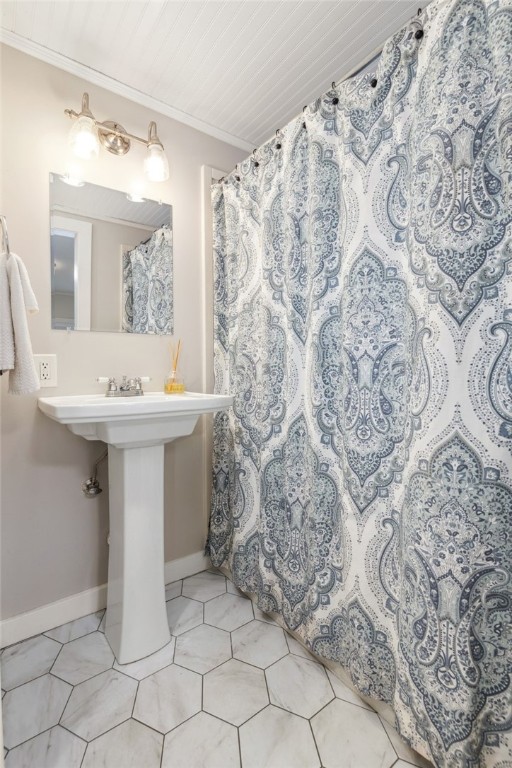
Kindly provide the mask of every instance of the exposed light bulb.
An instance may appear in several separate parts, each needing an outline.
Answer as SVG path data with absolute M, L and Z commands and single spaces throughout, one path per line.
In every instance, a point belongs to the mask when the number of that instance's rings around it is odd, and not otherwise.
M 156 182 L 161 182 L 167 180 L 169 177 L 169 166 L 167 158 L 161 144 L 156 142 L 149 144 L 146 157 L 144 161 L 144 172 L 149 181 Z
M 99 141 L 94 119 L 82 114 L 76 120 L 71 129 L 69 136 L 69 143 L 74 154 L 79 157 L 87 160 L 98 156 L 99 152 Z

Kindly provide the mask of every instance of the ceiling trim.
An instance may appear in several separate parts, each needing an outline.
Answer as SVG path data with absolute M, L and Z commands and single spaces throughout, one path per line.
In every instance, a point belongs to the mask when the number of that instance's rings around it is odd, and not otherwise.
M 217 139 L 248 152 L 252 151 L 253 145 L 240 137 L 231 134 L 178 109 L 170 106 L 136 89 L 80 63 L 13 32 L 0 28 L 0 42 L 105 89 L 182 123 Z

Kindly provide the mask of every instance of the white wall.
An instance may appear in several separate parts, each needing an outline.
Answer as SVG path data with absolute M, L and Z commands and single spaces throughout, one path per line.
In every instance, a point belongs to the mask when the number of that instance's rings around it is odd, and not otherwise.
M 1 167 L 0 212 L 7 216 L 11 248 L 25 260 L 40 307 L 40 313 L 28 319 L 34 352 L 57 354 L 59 387 L 40 391 L 44 395 L 102 391 L 93 379 L 100 375 L 149 375 L 154 380 L 149 388 L 160 389 L 169 366 L 168 337 L 50 330 L 49 171 L 64 172 L 69 158 L 66 142 L 71 123 L 64 113 L 65 107 L 79 109 L 83 90 L 89 91 L 91 107 L 98 119 L 114 119 L 134 134 L 145 136 L 150 119 L 157 119 L 158 131 L 171 163 L 171 179 L 164 184 L 148 184 L 145 193 L 151 199 L 162 199 L 173 206 L 175 335 L 182 338 L 183 371 L 188 389 L 199 391 L 208 374 L 203 365 L 203 295 L 201 253 L 201 165 L 230 170 L 245 153 L 226 144 L 10 48 L 1 45 Z M 46 418 L 37 408 L 37 396 L 10 396 L 5 376 L 0 379 L 2 432 L 1 541 L 1 612 L 4 619 L 102 584 L 107 576 L 108 493 L 90 501 L 82 495 L 80 486 L 103 445 L 86 441 Z M 202 422 L 192 435 L 166 447 L 166 561 L 200 551 L 204 545 L 207 515 L 206 496 L 209 471 L 202 459 Z M 138 144 L 122 159 L 101 151 L 99 159 L 86 164 L 85 179 L 94 183 L 126 191 L 143 166 L 143 149 Z M 99 479 L 106 490 L 106 472 L 103 466 Z

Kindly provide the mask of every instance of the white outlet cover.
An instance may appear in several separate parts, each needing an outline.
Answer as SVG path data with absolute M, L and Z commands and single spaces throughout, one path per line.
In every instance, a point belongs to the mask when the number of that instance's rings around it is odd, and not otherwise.
M 52 387 L 57 387 L 57 356 L 54 354 L 43 355 L 39 354 L 34 356 L 34 360 L 37 373 L 39 377 L 41 388 Z

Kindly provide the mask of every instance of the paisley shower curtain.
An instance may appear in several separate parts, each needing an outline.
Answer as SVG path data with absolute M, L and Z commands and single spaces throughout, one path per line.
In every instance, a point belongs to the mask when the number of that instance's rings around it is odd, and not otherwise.
M 276 612 L 315 654 L 340 664 L 360 692 L 392 706 L 400 733 L 409 744 L 443 768 L 509 768 L 512 764 L 512 137 L 512 5 L 510 0 L 434 0 L 421 15 L 423 38 L 415 21 L 398 32 L 385 46 L 375 74 L 355 77 L 317 100 L 213 190 L 215 289 L 215 391 L 236 396 L 232 412 L 217 415 L 214 424 L 214 485 L 208 546 L 213 564 L 228 568 L 239 588 L 255 594 L 262 610 Z
M 122 270 L 123 280 L 122 313 L 122 329 L 129 333 L 171 334 L 173 330 L 172 242 L 172 232 L 169 226 L 165 225 L 155 231 L 147 241 L 124 253 Z

